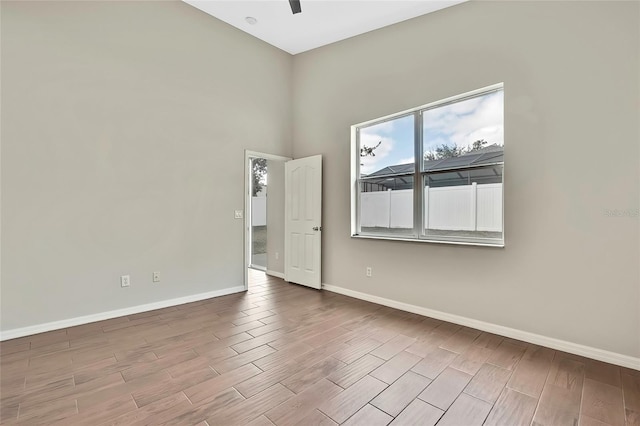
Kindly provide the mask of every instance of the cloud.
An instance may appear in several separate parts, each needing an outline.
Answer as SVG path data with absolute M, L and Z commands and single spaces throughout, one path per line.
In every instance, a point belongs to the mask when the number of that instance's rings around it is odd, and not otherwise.
M 425 146 L 427 150 L 442 144 L 454 144 L 461 147 L 465 147 L 480 139 L 484 139 L 491 144 L 504 145 L 503 108 L 503 92 L 494 93 L 426 111 L 424 115 L 424 124 L 425 134 L 431 135 L 431 140 L 425 138 Z
M 394 130 L 394 126 L 395 120 L 389 120 L 363 129 L 365 132 L 373 134 L 391 134 Z
M 425 146 L 424 147 L 424 151 L 426 152 L 430 151 L 434 151 L 437 147 L 443 145 L 447 145 L 450 141 L 446 138 L 441 137 L 437 137 L 435 138 L 425 139 L 424 142 Z
M 405 164 L 411 164 L 415 162 L 415 159 L 413 155 L 412 157 L 404 158 L 399 159 L 397 162 L 398 165 Z

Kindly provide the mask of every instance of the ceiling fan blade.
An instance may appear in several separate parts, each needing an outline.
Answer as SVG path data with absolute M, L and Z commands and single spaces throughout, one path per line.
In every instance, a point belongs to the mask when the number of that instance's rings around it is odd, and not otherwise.
M 301 13 L 301 7 L 300 0 L 289 0 L 289 1 L 293 14 Z

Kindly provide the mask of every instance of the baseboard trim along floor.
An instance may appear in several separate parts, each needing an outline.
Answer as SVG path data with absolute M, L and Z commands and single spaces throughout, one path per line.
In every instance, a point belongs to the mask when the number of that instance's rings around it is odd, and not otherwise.
M 36 334 L 90 323 L 154 310 L 198 301 L 245 291 L 244 286 L 237 286 L 224 289 L 176 298 L 135 306 L 88 315 L 19 328 L 5 331 L 0 333 L 0 341 L 12 339 Z
M 323 284 L 322 289 L 362 300 L 448 322 L 527 342 L 613 364 L 633 369 L 640 370 L 640 358 L 630 356 L 558 339 L 469 318 L 426 308 L 360 292 L 329 284 Z

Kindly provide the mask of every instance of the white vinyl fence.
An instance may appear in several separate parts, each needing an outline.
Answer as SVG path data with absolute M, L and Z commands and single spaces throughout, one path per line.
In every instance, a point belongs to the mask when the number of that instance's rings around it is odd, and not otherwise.
M 425 205 L 425 229 L 480 231 L 502 231 L 502 183 L 478 185 L 474 183 L 470 185 L 431 188 L 425 187 L 424 199 Z M 409 228 L 413 228 L 413 190 L 407 190 L 368 192 L 361 193 L 361 214 L 360 219 L 362 227 Z
M 266 226 L 267 222 L 266 221 L 267 202 L 267 197 L 263 196 L 256 197 L 252 197 L 251 204 L 251 226 Z

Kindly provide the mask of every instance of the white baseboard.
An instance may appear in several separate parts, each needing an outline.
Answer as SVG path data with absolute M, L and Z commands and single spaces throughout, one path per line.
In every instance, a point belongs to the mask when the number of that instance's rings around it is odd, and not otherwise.
M 430 309 L 356 291 L 333 285 L 323 284 L 322 288 L 329 291 L 386 306 L 400 310 L 441 320 L 511 338 L 582 356 L 601 361 L 633 369 L 640 370 L 640 358 L 630 356 L 604 350 L 516 329 Z
M 266 274 L 272 276 L 283 279 L 285 279 L 285 277 L 284 273 L 279 272 L 270 270 L 266 270 Z
M 46 332 L 90 323 L 154 310 L 184 304 L 207 299 L 246 291 L 243 285 L 229 288 L 172 299 L 141 305 L 73 318 L 51 322 L 20 328 L 0 332 L 0 341 Z

